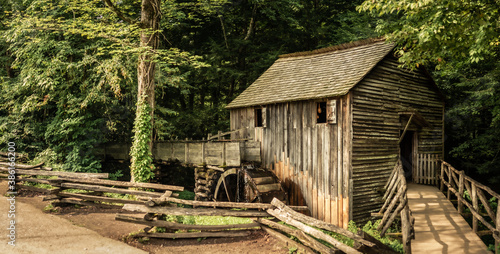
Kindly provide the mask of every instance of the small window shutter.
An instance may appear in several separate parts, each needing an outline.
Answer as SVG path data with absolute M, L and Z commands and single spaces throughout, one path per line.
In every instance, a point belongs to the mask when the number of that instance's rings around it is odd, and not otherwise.
M 327 122 L 330 124 L 336 124 L 337 122 L 337 100 L 328 100 L 327 103 Z
M 262 127 L 265 128 L 267 127 L 267 118 L 266 107 L 263 107 L 262 110 Z

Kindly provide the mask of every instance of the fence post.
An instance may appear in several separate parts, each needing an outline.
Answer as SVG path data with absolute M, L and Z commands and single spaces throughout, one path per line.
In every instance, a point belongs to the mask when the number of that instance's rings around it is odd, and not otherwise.
M 474 182 L 472 180 L 471 182 L 471 197 L 473 205 L 474 210 L 479 213 L 479 207 L 477 193 L 477 188 Z M 473 232 L 476 233 L 478 232 L 478 220 L 474 215 L 472 216 Z
M 500 231 L 500 210 L 497 206 L 496 220 L 495 222 L 496 230 L 499 231 Z M 496 254 L 500 254 L 500 241 L 499 241 L 495 239 L 495 252 Z M 495 232 L 492 233 L 495 234 Z
M 461 197 L 457 197 L 458 203 L 457 207 L 459 214 L 462 214 L 463 212 L 463 203 L 460 198 L 463 197 L 464 191 L 464 171 L 460 171 L 459 178 L 459 187 L 458 185 L 459 191 L 459 196 Z
M 404 253 L 409 254 L 411 253 L 411 235 L 410 237 L 411 231 L 411 224 L 409 216 L 409 211 L 408 204 L 406 204 L 404 208 L 400 213 L 401 217 L 402 229 L 402 238 L 403 243 Z M 406 194 L 402 195 L 406 197 Z
M 433 176 L 435 185 L 436 187 L 440 186 L 437 184 L 439 184 L 438 177 L 438 170 L 437 166 L 439 165 L 438 162 L 439 164 L 438 159 L 439 161 L 439 155 L 435 155 L 434 158 L 433 162 L 433 166 L 434 172 L 433 170 L 434 175 Z
M 452 181 L 453 181 L 452 172 L 449 166 L 446 166 L 448 181 L 449 186 L 447 190 L 447 199 L 450 200 L 451 200 L 451 188 L 453 188 Z
M 444 182 L 443 184 L 444 174 L 444 164 L 442 160 L 441 164 L 441 168 L 440 183 L 441 181 L 440 186 L 440 191 L 443 192 L 444 188 Z

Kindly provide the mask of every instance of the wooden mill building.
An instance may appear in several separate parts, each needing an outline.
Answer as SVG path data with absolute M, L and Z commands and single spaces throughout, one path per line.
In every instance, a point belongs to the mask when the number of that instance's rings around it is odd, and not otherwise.
M 433 160 L 443 155 L 443 143 L 444 99 L 432 79 L 423 68 L 412 70 L 402 69 L 393 53 L 394 45 L 379 39 L 371 39 L 313 51 L 283 55 L 249 87 L 227 106 L 231 117 L 231 130 L 243 130 L 232 135 L 232 139 L 245 139 L 260 141 L 262 166 L 275 172 L 288 191 L 290 205 L 307 205 L 312 216 L 334 224 L 346 227 L 349 220 L 360 222 L 370 219 L 370 213 L 380 209 L 381 203 L 379 189 L 383 187 L 397 161 L 401 156 L 408 179 L 429 184 L 435 173 Z

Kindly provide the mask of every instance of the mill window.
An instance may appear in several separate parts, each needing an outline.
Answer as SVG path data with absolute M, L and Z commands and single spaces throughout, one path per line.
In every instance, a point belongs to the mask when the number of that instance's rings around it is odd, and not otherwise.
M 326 102 L 318 102 L 317 105 L 317 123 L 326 123 L 327 121 L 327 111 Z

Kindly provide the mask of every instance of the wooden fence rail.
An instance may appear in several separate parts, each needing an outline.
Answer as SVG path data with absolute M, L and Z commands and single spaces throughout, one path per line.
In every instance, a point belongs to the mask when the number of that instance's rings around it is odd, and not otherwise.
M 106 208 L 121 208 L 125 204 L 146 204 L 147 200 L 154 198 L 164 198 L 179 195 L 172 191 L 183 191 L 184 187 L 151 183 L 134 183 L 126 181 L 118 181 L 103 179 L 108 177 L 108 173 L 84 173 L 51 171 L 47 171 L 38 166 L 38 169 L 15 169 L 16 174 L 15 179 L 16 185 L 16 189 L 23 189 L 46 194 L 45 200 L 52 200 L 54 205 L 65 203 L 89 206 L 94 206 Z M 136 200 L 108 197 L 103 195 L 103 193 L 109 193 L 135 195 L 140 200 Z M 50 189 L 43 188 L 22 184 L 27 183 L 38 183 L 51 185 Z M 156 190 L 156 192 L 128 189 L 131 188 L 143 188 Z M 68 189 L 81 190 L 85 191 L 85 193 L 64 192 Z M 56 176 L 57 178 L 44 179 L 36 178 L 39 176 Z M 0 173 L 9 169 L 0 166 Z
M 408 254 L 411 253 L 411 239 L 414 239 L 414 220 L 411 215 L 411 211 L 408 204 L 407 191 L 407 183 L 401 161 L 398 161 L 391 174 L 384 188 L 386 191 L 383 197 L 385 201 L 379 212 L 371 215 L 377 217 L 382 216 L 382 219 L 377 229 L 381 231 L 380 236 L 383 237 L 398 215 L 401 217 L 401 223 L 404 252 Z
M 457 199 L 457 209 L 460 214 L 464 215 L 464 205 L 469 209 L 472 216 L 472 228 L 474 232 L 480 236 L 490 234 L 495 240 L 495 253 L 500 254 L 500 238 L 499 234 L 500 228 L 500 209 L 494 207 L 488 202 L 490 198 L 496 198 L 497 203 L 500 199 L 500 195 L 492 190 L 488 187 L 465 175 L 464 171 L 460 171 L 456 169 L 448 163 L 442 160 L 439 160 L 441 166 L 440 181 L 440 190 L 444 191 L 447 186 L 447 197 L 451 202 L 451 194 L 453 193 Z M 479 231 L 479 221 L 487 228 L 487 230 Z M 467 192 L 471 200 L 470 202 L 464 197 L 465 192 Z M 490 218 L 490 221 L 489 221 L 485 218 Z M 480 204 L 482 204 L 482 210 Z
M 145 213 L 142 218 L 117 214 L 115 220 L 145 225 L 144 233 L 137 234 L 136 237 L 171 238 L 229 237 L 248 236 L 250 231 L 262 229 L 281 240 L 290 242 L 288 237 L 292 235 L 301 240 L 304 245 L 296 242 L 291 243 L 309 252 L 317 251 L 323 253 L 387 253 L 391 254 L 396 252 L 376 239 L 361 231 L 356 234 L 345 229 L 305 215 L 296 211 L 303 211 L 308 208 L 304 206 L 287 206 L 276 198 L 269 204 L 222 202 L 192 201 L 175 198 L 173 191 L 182 191 L 183 187 L 167 185 L 115 181 L 97 178 L 105 175 L 90 175 L 83 173 L 66 173 L 54 179 L 44 179 L 34 178 L 32 176 L 45 175 L 45 170 L 33 170 L 39 173 L 29 171 L 25 176 L 17 175 L 18 188 L 28 187 L 29 190 L 42 192 L 48 194 L 44 200 L 53 200 L 57 203 L 65 203 L 108 208 L 121 208 L 128 211 Z M 180 223 L 168 222 L 163 219 L 163 215 L 173 215 L 250 217 L 255 218 L 253 223 L 226 225 L 185 225 Z M 130 200 L 103 196 L 103 193 L 117 193 L 134 195 L 144 197 L 137 200 Z M 19 184 L 23 182 L 31 182 L 49 184 L 54 187 L 49 193 L 45 189 Z M 355 244 L 351 247 L 324 232 L 325 230 L 353 240 Z M 293 229 L 281 224 L 262 218 L 265 217 L 273 217 L 296 227 L 298 229 Z M 151 192 L 128 189 L 132 187 L 154 189 L 160 192 Z M 168 232 L 162 233 L 150 231 L 157 226 L 163 228 Z M 205 208 L 179 208 L 176 204 L 190 205 Z M 71 189 L 86 190 L 82 193 L 65 192 L 64 189 Z M 190 232 L 180 233 L 176 230 L 196 230 L 202 232 Z M 27 172 L 20 170 L 19 174 Z M 403 181 L 400 186 L 406 186 Z M 394 175 L 403 173 L 398 171 Z M 239 208 L 237 210 L 226 208 Z M 330 246 L 323 244 L 327 242 Z M 400 166 L 398 170 L 402 170 Z

